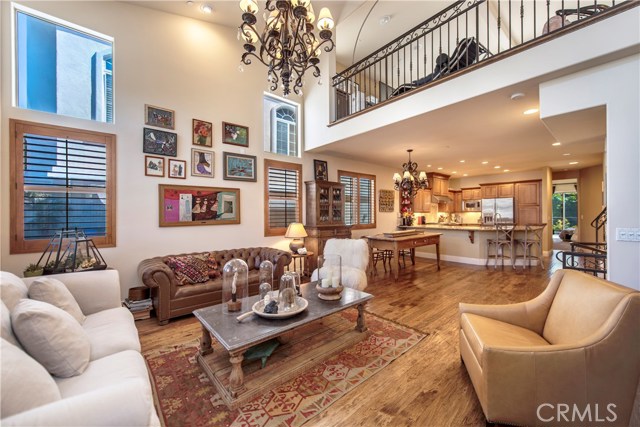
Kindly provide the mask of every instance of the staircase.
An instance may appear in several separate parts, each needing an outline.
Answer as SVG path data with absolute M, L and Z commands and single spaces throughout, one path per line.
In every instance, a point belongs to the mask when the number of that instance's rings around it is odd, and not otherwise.
M 606 221 L 606 206 L 590 224 L 595 230 L 595 242 L 570 242 L 570 250 L 566 251 L 561 251 L 556 254 L 556 258 L 561 261 L 564 269 L 573 269 L 589 273 L 606 279 L 607 269 L 607 264 Z

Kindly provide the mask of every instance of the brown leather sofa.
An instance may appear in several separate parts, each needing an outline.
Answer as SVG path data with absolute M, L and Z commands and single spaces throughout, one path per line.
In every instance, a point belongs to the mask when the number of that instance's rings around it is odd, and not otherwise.
M 170 318 L 189 314 L 196 309 L 221 303 L 222 295 L 222 277 L 195 284 L 181 285 L 173 271 L 166 262 L 169 257 L 192 255 L 201 255 L 207 253 L 189 253 L 191 254 L 169 255 L 148 259 L 141 262 L 138 267 L 138 274 L 144 284 L 150 288 L 154 309 L 160 325 L 167 324 Z M 259 281 L 259 265 L 261 261 L 270 260 L 274 265 L 274 280 L 278 281 L 284 272 L 285 267 L 290 264 L 292 257 L 290 252 L 266 247 L 227 250 L 213 251 L 208 252 L 217 262 L 221 271 L 227 261 L 236 258 L 243 259 L 249 265 L 249 294 L 254 295 L 258 293 Z
M 561 270 L 554 273 L 545 291 L 533 300 L 511 305 L 488 305 L 460 304 L 460 352 L 487 420 L 494 423 L 534 426 L 581 426 L 594 425 L 629 426 L 632 412 L 640 403 L 640 357 L 640 292 L 574 270 Z

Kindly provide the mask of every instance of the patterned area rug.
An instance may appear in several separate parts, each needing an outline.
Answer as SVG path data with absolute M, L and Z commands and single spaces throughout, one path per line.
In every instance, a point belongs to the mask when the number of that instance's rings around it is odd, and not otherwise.
M 300 426 L 327 408 L 341 397 L 365 381 L 418 343 L 424 336 L 415 330 L 390 322 L 367 312 L 366 319 L 370 334 L 367 338 L 286 382 L 273 390 L 255 398 L 236 410 L 229 410 L 218 395 L 214 387 L 197 362 L 198 343 L 192 343 L 145 354 L 155 388 L 156 402 L 162 423 L 167 427 L 178 426 Z M 339 314 L 353 326 L 356 318 L 355 309 Z

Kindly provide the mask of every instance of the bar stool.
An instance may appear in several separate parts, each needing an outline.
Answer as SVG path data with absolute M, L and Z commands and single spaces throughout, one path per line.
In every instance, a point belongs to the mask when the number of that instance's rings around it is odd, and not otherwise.
M 491 252 L 491 248 L 494 247 L 493 259 L 494 257 L 494 269 L 497 269 L 497 262 L 499 257 L 501 259 L 502 267 L 504 267 L 504 259 L 507 258 L 511 259 L 513 268 L 515 268 L 513 257 L 514 251 L 514 237 L 513 239 L 515 223 L 496 223 L 495 228 L 496 234 L 494 239 L 487 239 L 486 243 L 487 245 L 487 257 L 485 266 L 488 266 L 490 258 L 492 257 Z M 509 249 L 509 254 L 505 256 L 505 249 Z
M 546 225 L 547 224 L 525 224 L 525 235 L 524 240 L 519 242 L 520 247 L 523 249 L 523 270 L 526 263 L 530 269 L 531 266 L 531 259 L 535 259 L 539 261 L 543 269 L 544 267 L 542 245 L 542 241 L 543 231 Z

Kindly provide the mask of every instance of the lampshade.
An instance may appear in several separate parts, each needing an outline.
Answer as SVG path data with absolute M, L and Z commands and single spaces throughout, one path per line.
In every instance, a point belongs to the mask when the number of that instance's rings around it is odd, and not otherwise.
M 302 223 L 291 223 L 288 227 L 288 228 L 285 234 L 285 238 L 294 238 L 294 239 L 307 237 L 308 236 L 304 227 Z
M 334 26 L 334 22 L 331 13 L 329 9 L 324 6 L 320 11 L 320 12 L 317 24 L 318 29 L 323 30 L 332 30 Z

